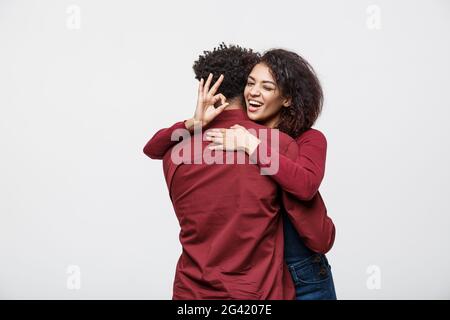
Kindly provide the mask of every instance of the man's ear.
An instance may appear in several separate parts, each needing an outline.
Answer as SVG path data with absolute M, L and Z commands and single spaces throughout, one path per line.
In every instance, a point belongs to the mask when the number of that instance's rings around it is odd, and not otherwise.
M 290 107 L 292 102 L 292 98 L 290 97 L 286 98 L 284 98 L 282 103 L 283 107 Z

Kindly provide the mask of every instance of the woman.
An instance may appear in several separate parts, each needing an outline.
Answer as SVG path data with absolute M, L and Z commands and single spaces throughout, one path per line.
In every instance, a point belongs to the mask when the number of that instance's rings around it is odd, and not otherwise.
M 250 73 L 244 92 L 244 98 L 249 118 L 265 126 L 278 129 L 296 139 L 300 151 L 297 160 L 293 161 L 279 154 L 279 172 L 270 176 L 286 191 L 298 199 L 300 205 L 312 206 L 313 210 L 326 210 L 318 189 L 324 175 L 326 152 L 326 139 L 320 131 L 311 128 L 321 111 L 323 99 L 320 84 L 311 66 L 305 60 L 295 53 L 280 49 L 267 51 Z M 330 266 L 324 254 L 331 247 L 320 249 L 307 247 L 308 243 L 298 233 L 284 213 L 285 237 L 285 259 L 291 273 L 296 289 L 296 296 L 298 300 L 336 299 L 336 295 Z M 215 94 L 223 79 L 222 75 L 209 91 L 212 78 L 211 74 L 204 85 L 201 79 L 199 86 L 199 99 L 194 117 L 184 122 L 185 127 L 191 130 L 198 123 L 204 127 L 226 108 L 225 97 L 220 94 Z M 210 129 L 207 133 L 207 139 L 213 143 L 208 148 L 218 150 L 245 150 L 249 156 L 256 152 L 261 142 L 243 127 L 236 125 L 230 128 Z M 176 143 L 170 139 L 173 129 L 178 126 L 160 130 L 148 143 L 143 151 L 152 158 L 162 158 L 165 152 Z M 223 104 L 217 108 L 211 106 L 219 101 Z M 257 162 L 261 166 L 265 165 Z

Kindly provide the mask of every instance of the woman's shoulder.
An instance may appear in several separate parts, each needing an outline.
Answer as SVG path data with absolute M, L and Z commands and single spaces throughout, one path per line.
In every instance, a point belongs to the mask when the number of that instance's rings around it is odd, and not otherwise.
M 324 134 L 320 130 L 313 128 L 309 128 L 301 134 L 295 139 L 299 145 L 300 145 L 307 142 L 310 143 L 318 144 L 326 146 L 327 144 L 327 140 Z

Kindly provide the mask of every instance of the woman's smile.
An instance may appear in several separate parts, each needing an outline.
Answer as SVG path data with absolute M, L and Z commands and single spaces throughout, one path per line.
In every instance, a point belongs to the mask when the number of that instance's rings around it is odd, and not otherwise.
M 249 99 L 247 104 L 248 106 L 248 111 L 251 112 L 255 112 L 259 110 L 264 104 L 261 102 L 254 99 Z

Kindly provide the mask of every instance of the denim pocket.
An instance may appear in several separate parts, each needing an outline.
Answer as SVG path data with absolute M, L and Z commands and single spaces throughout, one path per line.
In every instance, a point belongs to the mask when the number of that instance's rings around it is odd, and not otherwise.
M 337 300 L 331 268 L 325 256 L 321 254 L 315 254 L 308 258 L 298 262 L 289 264 L 289 269 L 295 285 L 296 295 L 297 300 Z
M 331 269 L 325 256 L 320 254 L 315 254 L 310 257 L 302 261 L 288 265 L 295 284 L 297 285 L 302 283 L 305 284 L 317 284 L 325 282 L 329 280 L 331 276 Z

